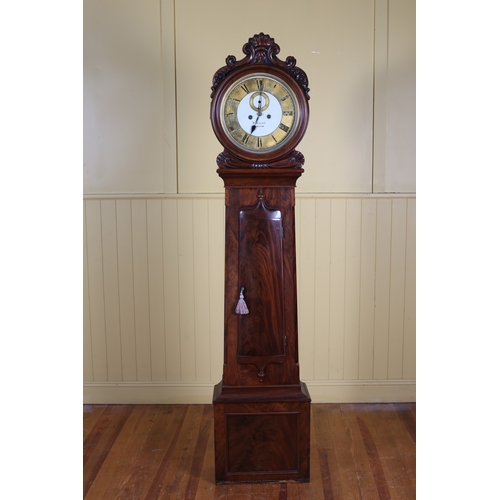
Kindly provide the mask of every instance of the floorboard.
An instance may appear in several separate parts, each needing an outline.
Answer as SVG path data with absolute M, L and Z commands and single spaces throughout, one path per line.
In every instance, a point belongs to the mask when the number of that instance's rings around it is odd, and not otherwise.
M 388 404 L 312 404 L 311 433 L 311 481 L 306 483 L 246 484 L 216 485 L 214 481 L 214 457 L 213 414 L 211 405 L 85 405 L 83 423 L 83 495 L 86 500 L 158 500 L 174 498 L 196 500 L 249 499 L 301 500 L 310 499 L 339 500 L 411 500 L 416 498 L 416 405 L 411 403 Z

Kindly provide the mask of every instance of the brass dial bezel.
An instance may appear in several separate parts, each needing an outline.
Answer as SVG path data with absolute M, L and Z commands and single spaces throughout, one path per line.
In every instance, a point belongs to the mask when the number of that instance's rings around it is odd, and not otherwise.
M 282 147 L 293 137 L 300 119 L 300 109 L 295 94 L 282 79 L 268 73 L 259 72 L 241 77 L 228 87 L 221 100 L 220 116 L 224 132 L 234 145 L 248 152 L 260 155 L 270 153 Z M 281 113 L 279 123 L 269 133 L 262 136 L 254 135 L 243 128 L 236 116 L 236 110 L 240 104 L 235 104 L 234 97 L 244 98 L 246 94 L 250 95 L 250 106 L 255 112 L 259 111 L 252 105 L 252 96 L 259 91 L 256 82 L 263 82 L 262 90 L 266 101 L 262 111 L 267 110 L 271 97 L 275 98 L 280 107 Z M 231 111 L 231 118 L 227 118 L 227 111 Z M 248 91 L 243 90 L 246 86 Z

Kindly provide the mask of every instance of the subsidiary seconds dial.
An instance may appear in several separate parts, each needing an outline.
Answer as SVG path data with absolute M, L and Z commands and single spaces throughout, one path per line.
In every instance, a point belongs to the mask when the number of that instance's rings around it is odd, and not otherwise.
M 266 153 L 279 148 L 289 140 L 294 134 L 298 120 L 297 114 L 299 109 L 295 95 L 286 83 L 274 76 L 263 74 L 248 75 L 234 83 L 227 91 L 221 102 L 221 116 L 224 131 L 230 140 L 237 146 L 247 151 L 258 153 Z

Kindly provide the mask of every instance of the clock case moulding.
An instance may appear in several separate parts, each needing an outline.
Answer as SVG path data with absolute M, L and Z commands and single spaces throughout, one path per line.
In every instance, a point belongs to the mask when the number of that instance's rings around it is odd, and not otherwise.
M 295 182 L 303 173 L 304 156 L 294 149 L 305 133 L 309 117 L 307 76 L 296 64 L 295 58 L 289 56 L 284 62 L 277 57 L 280 48 L 269 35 L 259 33 L 243 46 L 244 58 L 238 62 L 234 56 L 226 58 L 226 65 L 215 73 L 212 89 L 211 119 L 214 132 L 225 149 L 217 158 L 218 174 L 224 180 L 226 213 L 225 262 L 224 361 L 222 381 L 215 386 L 213 398 L 214 418 L 215 478 L 217 483 L 294 481 L 308 482 L 310 474 L 310 398 L 306 385 L 299 379 L 295 230 Z M 258 72 L 274 75 L 284 81 L 296 95 L 300 111 L 300 122 L 293 136 L 282 147 L 269 153 L 255 153 L 242 150 L 226 137 L 220 122 L 220 99 L 231 85 L 244 75 Z M 235 313 L 243 287 L 248 314 Z

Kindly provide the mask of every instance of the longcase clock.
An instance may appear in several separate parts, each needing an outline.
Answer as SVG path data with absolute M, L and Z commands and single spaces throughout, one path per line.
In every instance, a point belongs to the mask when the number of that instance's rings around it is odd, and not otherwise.
M 308 77 L 297 65 L 294 57 L 278 58 L 279 47 L 270 36 L 260 33 L 243 46 L 244 59 L 227 56 L 226 65 L 215 73 L 212 86 L 211 119 L 213 129 L 224 150 L 217 158 L 218 174 L 224 180 L 226 214 L 225 265 L 224 363 L 222 381 L 215 386 L 213 399 L 214 415 L 216 482 L 221 483 L 240 482 L 309 481 L 310 441 L 310 398 L 306 385 L 299 379 L 295 230 L 295 184 L 303 172 L 304 156 L 295 149 L 306 131 L 309 117 Z

